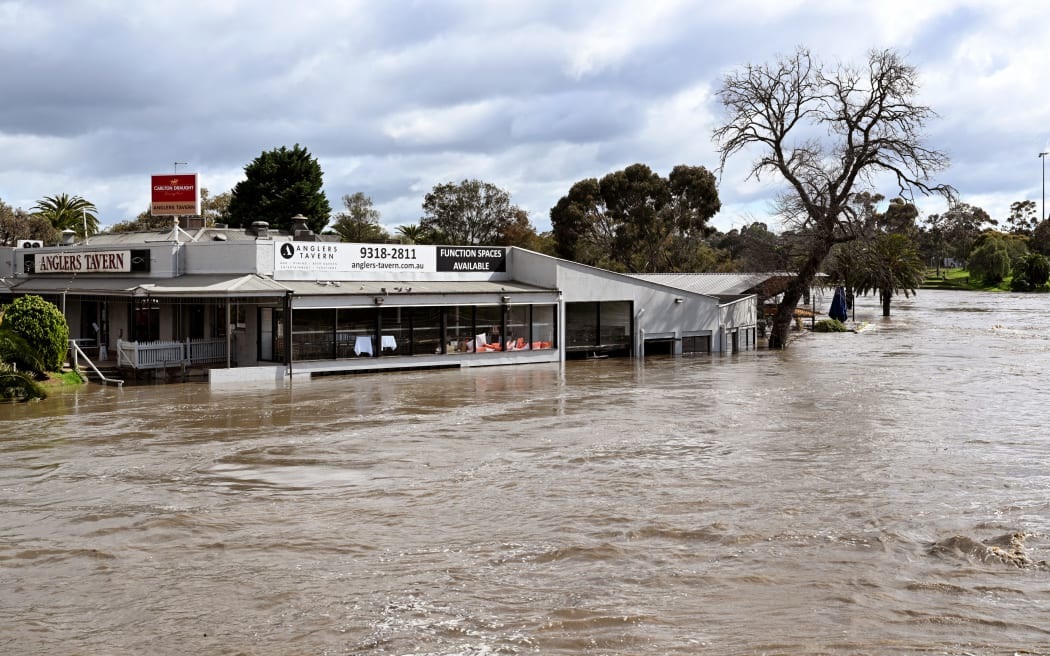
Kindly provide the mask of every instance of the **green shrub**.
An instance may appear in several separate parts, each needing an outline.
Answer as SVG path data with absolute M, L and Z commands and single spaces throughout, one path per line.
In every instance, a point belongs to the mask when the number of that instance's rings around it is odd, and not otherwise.
M 38 354 L 44 366 L 49 370 L 59 370 L 68 350 L 69 330 L 68 325 L 61 311 L 54 305 L 37 296 L 21 296 L 3 308 L 0 319 L 4 328 L 23 338 L 30 348 Z
M 844 324 L 840 321 L 835 319 L 824 319 L 815 323 L 812 330 L 816 332 L 847 332 L 848 330 Z
M 1037 253 L 1027 253 L 1016 261 L 1013 268 L 1013 279 L 1011 285 L 1012 291 L 1032 291 L 1041 287 L 1050 279 L 1050 263 L 1045 256 Z
M 972 251 L 969 258 L 969 270 L 974 276 L 979 278 L 987 285 L 994 285 L 1000 283 L 1010 274 L 1011 264 L 1009 253 L 1001 240 L 995 239 L 990 239 Z
M 42 386 L 38 383 L 27 373 L 15 370 L 10 364 L 0 363 L 0 399 L 19 399 L 26 401 L 36 398 L 42 399 L 47 397 L 47 393 Z

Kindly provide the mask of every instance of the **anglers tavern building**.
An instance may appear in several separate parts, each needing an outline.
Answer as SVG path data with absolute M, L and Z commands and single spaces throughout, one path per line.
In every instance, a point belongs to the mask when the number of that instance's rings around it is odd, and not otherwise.
M 0 298 L 38 294 L 63 309 L 73 337 L 91 357 L 108 356 L 122 368 L 139 370 L 186 366 L 205 366 L 213 383 L 276 379 L 313 374 L 411 368 L 486 366 L 563 361 L 567 358 L 618 355 L 728 353 L 756 347 L 756 297 L 752 295 L 708 295 L 648 278 L 631 277 L 514 247 L 356 244 L 326 241 L 299 224 L 289 233 L 274 231 L 261 221 L 247 229 L 201 228 L 188 233 L 178 227 L 166 232 L 102 234 L 76 244 L 68 232 L 59 246 L 43 247 L 37 242 L 22 242 L 16 247 L 0 247 Z

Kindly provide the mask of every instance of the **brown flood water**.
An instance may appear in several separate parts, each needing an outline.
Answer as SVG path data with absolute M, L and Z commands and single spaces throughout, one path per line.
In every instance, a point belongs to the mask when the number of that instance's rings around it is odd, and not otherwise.
M 860 334 L 806 335 L 785 351 L 696 358 L 574 361 L 566 365 L 332 377 L 281 387 L 217 392 L 202 384 L 108 388 L 92 385 L 35 403 L 0 406 L 0 654 L 487 655 L 514 654 L 1050 654 L 1050 532 L 1050 376 L 1050 305 L 1046 296 L 925 292 L 894 303 L 894 317 L 882 320 L 872 299 L 859 299 L 858 316 L 876 327 Z

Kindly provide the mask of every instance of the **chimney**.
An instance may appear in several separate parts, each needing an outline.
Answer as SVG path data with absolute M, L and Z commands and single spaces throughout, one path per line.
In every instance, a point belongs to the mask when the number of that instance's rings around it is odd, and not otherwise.
M 249 232 L 255 234 L 258 239 L 269 239 L 268 227 L 268 223 L 264 221 L 256 221 L 251 224 Z
M 294 241 L 317 241 L 316 237 L 313 232 L 309 228 L 307 224 L 308 219 L 300 213 L 291 218 L 291 231 Z
M 74 245 L 76 236 L 76 232 L 70 229 L 64 229 L 61 234 L 60 245 L 65 246 L 69 246 Z

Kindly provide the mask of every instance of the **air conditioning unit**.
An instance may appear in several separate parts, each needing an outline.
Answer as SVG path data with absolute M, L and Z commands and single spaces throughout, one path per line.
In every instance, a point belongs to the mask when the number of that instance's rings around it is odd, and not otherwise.
M 39 248 L 43 247 L 43 242 L 40 240 L 34 240 L 24 239 L 22 240 L 17 240 L 16 245 L 17 248 Z

